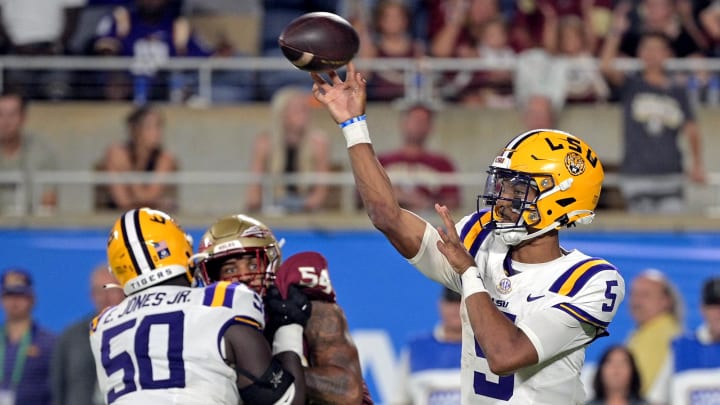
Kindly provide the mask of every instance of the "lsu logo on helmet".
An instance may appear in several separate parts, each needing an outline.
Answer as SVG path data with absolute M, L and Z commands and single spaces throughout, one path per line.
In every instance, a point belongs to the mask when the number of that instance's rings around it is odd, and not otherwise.
M 585 162 L 581 155 L 575 152 L 569 152 L 565 158 L 565 165 L 570 173 L 574 176 L 581 175 L 585 170 Z

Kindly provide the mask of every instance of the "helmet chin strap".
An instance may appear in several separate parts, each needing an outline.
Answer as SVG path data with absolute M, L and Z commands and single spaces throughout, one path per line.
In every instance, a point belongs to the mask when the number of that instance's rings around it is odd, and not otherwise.
M 526 229 L 516 228 L 498 228 L 493 231 L 495 235 L 501 239 L 503 243 L 509 246 L 515 246 L 528 238 L 528 234 Z
M 495 235 L 501 238 L 504 243 L 510 246 L 515 246 L 524 241 L 532 239 L 543 235 L 555 229 L 560 228 L 563 224 L 558 221 L 554 221 L 554 222 L 543 228 L 531 234 L 527 233 L 527 229 L 519 228 L 499 228 L 494 230 Z M 579 215 L 588 214 L 572 222 L 584 225 L 589 224 L 593 221 L 595 215 L 593 211 L 587 210 L 577 210 L 567 213 L 568 219 Z

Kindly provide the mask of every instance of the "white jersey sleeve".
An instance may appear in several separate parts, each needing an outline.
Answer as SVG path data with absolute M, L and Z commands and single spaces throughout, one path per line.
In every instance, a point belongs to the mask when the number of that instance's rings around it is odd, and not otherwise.
M 554 357 L 557 354 L 587 344 L 596 338 L 596 327 L 586 324 L 566 314 L 551 310 L 547 310 L 534 314 L 533 318 L 529 318 L 518 323 L 518 327 L 524 332 L 535 348 L 538 355 L 539 363 L 543 362 Z
M 440 236 L 437 231 L 430 223 L 426 223 L 426 227 L 420 248 L 417 254 L 407 261 L 414 266 L 422 273 L 429 278 L 457 292 L 461 292 L 461 286 L 460 277 L 452 268 L 446 257 L 437 249 L 437 242 L 440 241 Z
M 204 304 L 210 306 L 222 306 L 229 307 L 233 316 L 233 322 L 252 326 L 260 330 L 264 330 L 265 324 L 264 307 L 262 298 L 255 292 L 242 283 L 218 282 L 204 288 Z
M 429 278 L 457 292 L 462 292 L 462 287 L 459 275 L 455 272 L 445 256 L 436 247 L 440 237 L 437 231 L 431 224 L 427 222 L 421 246 L 417 254 L 412 258 L 408 259 L 409 263 L 413 265 Z M 482 223 L 487 222 L 490 217 L 488 210 L 483 210 L 466 216 L 456 223 L 455 227 L 460 239 L 470 254 L 474 257 L 480 272 L 484 274 L 487 265 L 486 261 L 489 251 L 498 247 L 495 238 L 488 238 L 492 231 L 483 228 Z M 507 250 L 507 246 L 502 245 L 503 255 Z
M 568 270 L 552 284 L 549 290 L 563 296 L 563 301 L 554 306 L 579 320 L 594 326 L 604 331 L 614 317 L 625 295 L 625 284 L 624 280 L 616 268 L 604 259 L 590 258 L 580 262 Z
M 607 335 L 606 331 L 624 297 L 625 291 L 625 284 L 622 277 L 614 266 L 602 259 L 588 258 L 569 268 L 550 286 L 549 291 L 558 294 L 552 306 L 543 311 L 536 312 L 533 316 L 523 319 L 518 325 L 525 333 L 536 348 L 540 362 L 547 360 L 562 352 L 588 344 L 598 337 Z M 557 310 L 563 311 L 562 315 L 558 316 Z

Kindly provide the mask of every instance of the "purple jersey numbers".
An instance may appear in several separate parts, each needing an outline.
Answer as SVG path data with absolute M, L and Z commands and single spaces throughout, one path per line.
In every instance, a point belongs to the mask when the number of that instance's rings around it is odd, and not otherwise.
M 502 376 L 491 375 L 497 382 L 489 380 L 487 374 L 475 370 L 473 382 L 474 392 L 479 395 L 502 400 L 507 400 L 512 397 L 514 388 L 514 375 Z M 475 339 L 475 351 L 477 356 L 481 358 L 486 358 L 481 348 L 477 342 Z M 504 312 L 502 313 L 513 322 L 515 321 L 515 315 Z M 490 373 L 489 366 L 487 372 Z
M 141 389 L 185 388 L 186 380 L 183 356 L 184 314 L 181 310 L 172 312 L 149 315 L 143 318 L 134 332 L 133 343 L 134 353 L 124 351 L 110 358 L 110 348 L 112 339 L 126 332 L 135 326 L 137 319 L 133 319 L 108 329 L 103 333 L 101 351 L 103 367 L 108 376 L 120 371 L 123 373 L 123 388 L 118 390 L 114 388 L 109 391 L 107 395 L 108 404 L 113 403 L 117 398 L 137 390 L 138 384 Z M 167 359 L 162 359 L 166 362 L 169 372 L 168 378 L 159 380 L 153 379 L 153 360 L 150 356 L 150 343 L 149 338 L 153 326 L 163 326 L 167 328 L 168 342 L 153 342 L 154 346 L 165 343 L 167 347 Z M 136 371 L 133 364 L 132 356 L 136 357 L 138 368 L 137 372 L 139 381 L 135 381 Z M 131 339 L 129 335 L 123 339 Z

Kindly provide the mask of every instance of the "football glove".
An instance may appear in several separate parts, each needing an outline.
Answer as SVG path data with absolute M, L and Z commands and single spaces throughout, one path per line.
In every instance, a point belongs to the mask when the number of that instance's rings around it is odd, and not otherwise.
M 287 298 L 283 298 L 278 288 L 274 286 L 269 287 L 265 300 L 265 306 L 269 320 L 268 324 L 272 326 L 270 329 L 276 329 L 282 326 L 292 324 L 300 324 L 304 329 L 311 314 L 311 303 L 302 291 L 295 285 L 290 285 L 288 289 Z

